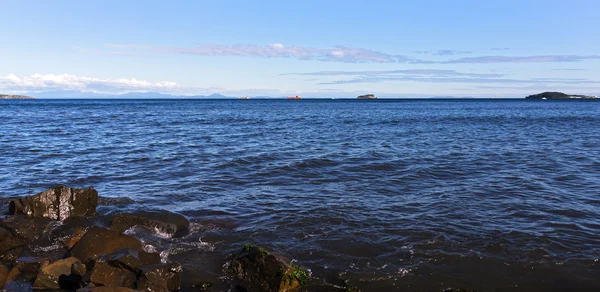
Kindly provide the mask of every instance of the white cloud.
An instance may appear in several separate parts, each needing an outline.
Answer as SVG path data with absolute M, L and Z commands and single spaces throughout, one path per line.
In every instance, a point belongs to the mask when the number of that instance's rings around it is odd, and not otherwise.
M 275 43 L 275 44 L 268 45 L 271 47 L 277 49 L 282 49 L 284 47 L 283 44 L 279 43 Z
M 4 77 L 0 77 L 0 90 L 21 91 L 30 91 L 67 90 L 75 90 L 85 92 L 116 93 L 128 92 L 159 91 L 163 92 L 175 90 L 179 88 L 178 83 L 167 81 L 155 82 L 151 82 L 144 80 L 139 80 L 134 78 L 128 79 L 124 78 L 116 79 L 105 79 L 90 77 L 84 77 L 67 74 L 34 74 L 30 76 L 19 77 L 14 74 L 9 74 Z

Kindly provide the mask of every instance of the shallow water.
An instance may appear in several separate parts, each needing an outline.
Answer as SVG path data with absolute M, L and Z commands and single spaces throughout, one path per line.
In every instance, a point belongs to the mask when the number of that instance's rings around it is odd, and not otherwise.
M 258 244 L 295 260 L 325 282 L 337 284 L 344 280 L 367 291 L 436 290 L 451 287 L 490 290 L 600 290 L 600 101 L 460 100 L 383 100 L 377 101 L 331 100 L 39 100 L 33 101 L 0 101 L 0 197 L 34 194 L 59 183 L 75 187 L 95 186 L 101 196 L 114 198 L 98 209 L 104 215 L 124 210 L 160 208 L 180 212 L 193 221 L 193 233 L 182 239 L 147 237 L 148 248 L 161 252 L 166 260 L 179 261 L 215 278 L 220 276 L 225 258 L 244 243 Z

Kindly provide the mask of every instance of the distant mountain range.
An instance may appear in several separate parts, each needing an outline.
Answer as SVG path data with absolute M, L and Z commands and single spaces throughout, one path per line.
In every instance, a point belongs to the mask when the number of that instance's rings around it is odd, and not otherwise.
M 238 97 L 232 96 L 228 96 L 217 93 L 209 95 L 194 95 L 190 96 L 186 95 L 176 95 L 153 92 L 136 92 L 121 94 L 105 94 L 85 92 L 75 91 L 46 91 L 48 92 L 26 93 L 24 95 L 42 99 L 123 99 L 235 99 Z M 250 96 L 250 99 L 285 99 L 285 96 Z M 473 97 L 464 97 L 442 96 L 434 96 L 435 99 L 446 99 L 456 98 L 460 99 L 467 98 L 475 98 Z M 335 98 L 344 99 L 342 98 L 354 99 L 356 98 L 351 96 L 347 97 L 340 97 L 336 96 Z M 391 97 L 385 96 L 382 98 L 395 98 Z
M 217 94 L 189 96 L 165 94 L 154 92 L 134 92 L 123 94 L 104 94 L 76 91 L 46 91 L 48 92 L 28 93 L 26 95 L 42 99 L 84 99 L 88 98 L 105 99 L 197 99 L 201 98 L 212 99 L 227 99 L 236 98 Z

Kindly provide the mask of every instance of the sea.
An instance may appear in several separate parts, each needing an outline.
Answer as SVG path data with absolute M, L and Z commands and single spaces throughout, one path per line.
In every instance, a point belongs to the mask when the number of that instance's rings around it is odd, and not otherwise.
M 214 291 L 228 291 L 223 265 L 243 244 L 254 244 L 280 255 L 309 270 L 318 284 L 351 285 L 366 291 L 442 291 L 446 289 L 470 289 L 480 291 L 600 291 L 600 102 L 593 100 L 542 101 L 485 99 L 405 99 L 355 100 L 333 99 L 268 100 L 46 100 L 0 100 L 0 197 L 31 195 L 57 185 L 96 188 L 103 198 L 97 212 L 105 216 L 126 211 L 164 209 L 182 214 L 192 222 L 190 235 L 182 238 L 141 234 L 146 249 L 160 252 L 164 260 L 183 263 L 186 274 L 215 281 Z

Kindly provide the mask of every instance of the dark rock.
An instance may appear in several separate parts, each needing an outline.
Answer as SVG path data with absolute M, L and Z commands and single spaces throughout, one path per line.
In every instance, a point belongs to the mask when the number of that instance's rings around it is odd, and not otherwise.
M 96 190 L 92 188 L 83 189 L 71 188 L 65 186 L 61 186 L 47 190 L 36 195 L 13 199 L 9 205 L 9 214 L 23 214 L 31 217 L 46 218 L 61 221 L 73 216 L 94 216 L 96 213 L 96 209 L 98 202 L 98 194 Z
M 18 246 L 7 251 L 0 253 L 0 262 L 11 265 L 15 262 L 17 258 L 18 258 L 22 255 L 23 251 L 25 248 L 25 246 Z
M 3 287 L 8 277 L 9 271 L 8 267 L 4 266 L 5 265 L 0 264 L 0 289 Z
M 79 261 L 72 264 L 71 269 L 71 274 L 73 275 L 77 275 L 81 277 L 85 276 L 87 271 L 87 269 L 85 264 Z
M 134 288 L 137 279 L 137 275 L 130 270 L 117 266 L 112 265 L 104 259 L 98 257 L 95 261 L 91 275 L 90 280 L 93 283 L 100 286 L 106 286 L 123 287 Z
M 153 265 L 148 265 L 142 266 L 137 288 L 143 291 L 178 291 L 181 286 L 182 266 L 178 264 L 155 264 Z
M 116 231 L 94 226 L 89 229 L 73 247 L 71 250 L 71 254 L 84 262 L 94 258 L 100 255 L 109 253 L 128 248 L 134 250 L 138 251 L 142 249 L 142 245 L 138 239 L 127 235 L 122 234 Z
M 14 235 L 8 230 L 2 227 L 0 227 L 0 254 L 3 254 L 17 247 L 23 246 L 27 244 L 29 240 Z
M 158 264 L 161 262 L 160 255 L 156 253 L 148 253 L 143 251 L 139 251 L 130 249 L 123 249 L 103 256 L 101 257 L 113 265 L 126 269 L 130 270 L 135 273 L 138 273 L 142 265 Z
M 189 230 L 189 221 L 182 215 L 163 210 L 158 211 L 143 211 L 132 213 L 122 214 L 118 214 L 113 217 L 111 229 L 121 232 L 123 232 L 132 227 L 137 226 L 142 226 L 159 232 L 168 234 L 169 236 L 180 237 L 186 235 Z
M 51 222 L 50 220 L 41 218 L 32 218 L 22 215 L 15 215 L 9 217 L 5 219 L 0 223 L 0 227 L 1 227 L 9 231 L 13 236 L 18 238 L 25 239 L 29 242 L 37 239 L 47 231 Z
M 77 292 L 133 292 L 138 291 L 129 288 L 121 287 L 112 287 L 104 286 L 102 287 L 89 287 L 78 289 Z
M 107 286 L 117 286 L 134 288 L 136 283 L 137 277 L 141 270 L 142 265 L 147 264 L 155 264 L 160 263 L 160 256 L 157 254 L 152 254 L 140 251 L 129 249 L 124 249 L 100 256 L 93 261 L 93 266 L 90 281 L 96 285 Z
M 7 278 L 7 282 L 16 280 L 17 279 L 22 280 L 26 282 L 30 282 L 34 280 L 42 268 L 48 265 L 51 261 L 46 258 L 38 257 L 21 257 L 16 260 L 15 265 L 10 272 Z
M 209 269 L 203 261 L 199 259 L 200 264 L 186 264 L 182 265 L 183 267 L 181 290 L 186 291 L 210 291 L 212 288 L 215 291 L 225 291 L 229 289 L 229 283 L 224 283 L 219 278 L 223 275 L 220 273 L 214 273 L 207 270 Z
M 59 260 L 52 263 L 42 268 L 38 274 L 35 280 L 33 287 L 36 289 L 60 289 L 61 287 L 59 284 L 59 278 L 63 275 L 67 276 L 72 274 L 72 266 L 77 263 L 81 264 L 80 260 L 74 257 L 70 257 L 68 258 Z
M 306 271 L 286 263 L 290 262 L 280 257 L 272 254 L 261 248 L 245 245 L 243 249 L 228 265 L 227 271 L 236 285 L 248 291 L 294 291 L 307 282 L 310 277 Z

